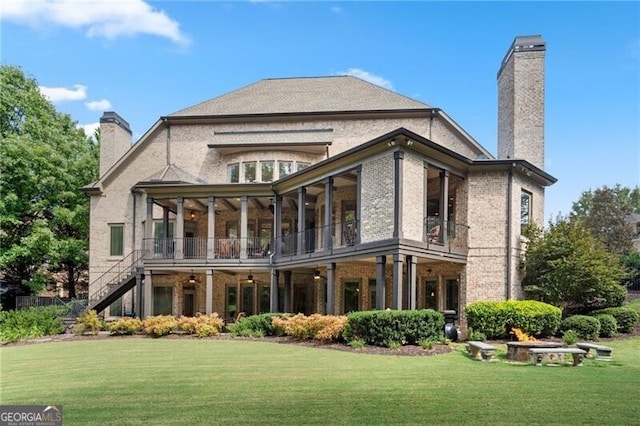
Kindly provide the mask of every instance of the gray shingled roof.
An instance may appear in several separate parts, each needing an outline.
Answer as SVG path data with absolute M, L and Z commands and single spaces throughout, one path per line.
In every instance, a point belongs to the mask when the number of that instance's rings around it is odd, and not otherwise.
M 153 174 L 145 180 L 148 181 L 169 182 L 200 183 L 206 183 L 206 181 L 189 173 L 178 166 L 174 164 L 169 164 Z
M 265 79 L 231 92 L 176 112 L 169 116 L 232 115 L 288 113 L 327 112 L 389 110 L 423 109 L 432 107 L 430 106 L 363 80 L 352 76 L 332 76 L 322 77 Z

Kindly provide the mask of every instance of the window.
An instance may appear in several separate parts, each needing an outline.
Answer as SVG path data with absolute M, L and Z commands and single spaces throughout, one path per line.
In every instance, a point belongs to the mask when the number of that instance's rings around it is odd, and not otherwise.
M 228 285 L 226 288 L 226 316 L 228 319 L 232 319 L 236 317 L 238 307 L 237 304 L 237 287 L 234 285 Z
M 280 161 L 278 162 L 279 168 L 279 178 L 282 178 L 292 173 L 292 169 L 293 163 L 290 161 Z
M 154 254 L 157 256 L 172 256 L 174 248 L 173 240 L 174 236 L 174 222 L 171 221 L 167 223 L 167 234 L 165 237 L 164 226 L 163 221 L 154 221 L 153 225 L 154 237 Z
M 118 299 L 110 305 L 109 310 L 109 315 L 112 316 L 122 316 L 123 312 L 123 300 L 121 296 L 119 299 Z
M 273 181 L 274 167 L 274 162 L 272 161 L 262 161 L 261 163 L 260 161 L 261 173 L 261 181 L 264 182 L 269 182 Z
M 236 164 L 232 164 L 228 165 L 228 174 L 229 182 L 232 183 L 238 183 L 239 181 L 239 163 L 234 163 Z
M 369 309 L 372 310 L 377 308 L 377 284 L 376 279 L 369 279 Z
M 343 311 L 345 314 L 356 311 L 360 310 L 360 282 L 357 280 L 350 280 L 344 282 L 344 307 Z
M 308 168 L 310 165 L 310 163 L 306 162 L 297 162 L 297 171 L 299 171 Z
M 521 202 L 520 206 L 521 222 L 521 231 L 522 233 L 531 222 L 531 202 L 532 194 L 522 189 L 521 194 Z
M 430 278 L 425 281 L 425 291 L 424 308 L 429 309 L 438 310 L 438 284 L 437 279 Z
M 445 282 L 445 310 L 455 310 L 458 314 L 459 306 L 458 308 L 459 298 L 459 279 L 447 279 Z
M 244 182 L 255 182 L 256 180 L 256 162 L 246 162 L 248 163 L 243 163 L 244 173 Z
M 124 252 L 124 224 L 110 224 L 110 256 L 122 256 Z
M 153 315 L 172 315 L 173 311 L 172 307 L 173 303 L 172 297 L 173 291 L 173 287 L 167 286 L 158 286 L 153 288 Z

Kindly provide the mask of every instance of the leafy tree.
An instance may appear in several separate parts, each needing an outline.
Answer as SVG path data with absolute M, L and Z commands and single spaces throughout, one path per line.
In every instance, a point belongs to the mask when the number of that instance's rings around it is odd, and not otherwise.
M 9 283 L 27 285 L 36 291 L 53 280 L 52 274 L 59 271 L 65 274 L 65 285 L 71 297 L 75 297 L 75 285 L 81 272 L 88 267 L 88 200 L 79 188 L 97 179 L 98 169 L 98 146 L 80 130 L 68 115 L 57 112 L 52 104 L 42 96 L 35 79 L 26 76 L 19 67 L 2 65 L 0 70 L 0 180 L 0 268 L 4 273 L 3 279 Z
M 536 228 L 531 229 L 528 235 L 529 241 L 525 259 L 525 276 L 523 280 L 524 289 L 530 297 L 560 307 L 567 313 L 578 313 L 613 306 L 620 306 L 626 298 L 626 289 L 619 284 L 625 273 L 616 255 L 609 253 L 603 244 L 592 236 L 580 220 L 560 217 L 554 222 L 550 222 L 547 231 Z
M 579 218 L 585 218 L 589 213 L 593 206 L 593 198 L 596 192 L 599 191 L 611 192 L 616 200 L 616 204 L 625 211 L 626 214 L 633 213 L 640 213 L 640 187 L 630 188 L 621 186 L 620 184 L 616 184 L 614 187 L 610 188 L 606 185 L 595 190 L 584 191 L 576 202 L 573 202 L 571 216 Z
M 622 254 L 628 252 L 632 247 L 632 242 L 633 230 L 626 218 L 631 212 L 631 208 L 628 200 L 624 201 L 625 197 L 621 196 L 621 191 L 605 187 L 600 189 L 595 190 L 591 198 L 591 207 L 584 218 L 584 224 L 594 237 L 601 241 L 611 252 Z

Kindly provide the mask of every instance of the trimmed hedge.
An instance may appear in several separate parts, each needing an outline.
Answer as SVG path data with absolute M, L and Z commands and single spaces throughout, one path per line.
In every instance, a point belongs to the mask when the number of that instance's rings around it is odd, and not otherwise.
M 615 318 L 617 323 L 617 331 L 621 333 L 628 333 L 632 332 L 638 323 L 640 315 L 636 310 L 628 307 L 615 307 L 613 308 L 608 308 L 591 312 L 591 315 L 609 314 Z
M 617 323 L 616 318 L 609 314 L 600 314 L 595 316 L 598 320 L 600 324 L 600 328 L 599 335 L 601 337 L 613 337 L 617 335 Z
M 484 333 L 488 339 L 503 338 L 507 337 L 512 328 L 518 328 L 527 334 L 540 337 L 554 335 L 560 325 L 562 312 L 559 308 L 543 302 L 527 300 L 521 301 L 480 301 L 469 304 L 465 309 L 469 327 L 478 332 Z
M 434 341 L 442 339 L 444 334 L 444 316 L 440 313 L 426 308 L 425 310 L 402 311 L 392 310 L 379 310 L 354 312 L 348 315 L 348 324 L 343 334 L 346 341 L 361 340 L 370 345 L 387 347 L 391 344 L 416 345 L 421 341 Z
M 244 317 L 234 323 L 227 325 L 227 331 L 232 334 L 239 336 L 273 336 L 281 334 L 281 331 L 276 328 L 272 323 L 272 319 L 275 317 L 281 317 L 283 313 L 265 313 L 263 314 L 255 315 Z
M 566 318 L 562 321 L 561 330 L 564 331 L 573 330 L 580 338 L 590 340 L 598 340 L 600 329 L 600 323 L 596 317 L 584 315 L 575 315 Z

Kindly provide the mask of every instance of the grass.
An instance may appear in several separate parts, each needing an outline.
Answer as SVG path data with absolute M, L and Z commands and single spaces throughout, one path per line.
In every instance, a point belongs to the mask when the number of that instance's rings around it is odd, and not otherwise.
M 602 362 L 586 359 L 583 367 L 539 367 L 503 362 L 487 363 L 470 360 L 458 344 L 451 354 L 428 357 L 405 357 L 362 354 L 257 341 L 205 339 L 201 340 L 111 338 L 107 339 L 14 346 L 0 348 L 1 404 L 62 404 L 64 425 L 219 424 L 506 424 L 636 424 L 637 410 L 633 400 L 640 385 L 640 337 L 606 342 L 613 347 L 614 362 Z

